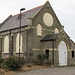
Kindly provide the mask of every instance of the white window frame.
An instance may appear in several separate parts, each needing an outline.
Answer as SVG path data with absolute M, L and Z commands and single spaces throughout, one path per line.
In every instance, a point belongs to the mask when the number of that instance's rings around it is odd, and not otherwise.
M 42 36 L 42 28 L 41 24 L 38 24 L 37 27 L 37 34 L 38 36 Z
M 7 36 L 5 36 L 4 41 L 4 53 L 9 53 L 9 37 Z
M 19 53 L 19 36 L 20 34 L 18 32 L 16 39 L 16 53 Z M 21 42 L 20 46 L 21 44 L 20 51 L 21 53 L 22 51 L 22 33 L 21 35 Z

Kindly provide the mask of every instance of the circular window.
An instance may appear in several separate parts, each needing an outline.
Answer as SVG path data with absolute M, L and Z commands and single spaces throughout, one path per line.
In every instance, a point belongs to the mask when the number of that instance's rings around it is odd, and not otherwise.
M 43 20 L 45 24 L 45 25 L 50 26 L 54 25 L 53 24 L 53 18 L 51 14 L 49 13 L 45 13 L 43 16 Z

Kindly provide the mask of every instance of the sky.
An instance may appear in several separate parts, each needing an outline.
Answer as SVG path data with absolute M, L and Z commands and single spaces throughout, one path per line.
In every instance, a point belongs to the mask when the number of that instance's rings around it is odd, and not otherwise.
M 64 27 L 64 29 L 71 39 L 75 42 L 75 31 L 74 33 L 75 29 L 75 0 L 48 0 L 50 3 L 52 7 L 58 18 L 60 22 Z M 21 8 L 25 8 L 26 10 L 25 11 L 33 8 L 44 4 L 47 0 L 0 0 L 0 23 L 1 23 L 10 15 L 14 15 L 19 13 Z

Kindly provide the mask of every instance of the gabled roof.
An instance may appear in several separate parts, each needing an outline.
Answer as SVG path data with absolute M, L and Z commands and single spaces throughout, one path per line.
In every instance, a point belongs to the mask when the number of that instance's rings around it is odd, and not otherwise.
M 2 24 L 0 28 L 0 32 L 3 31 L 11 29 L 16 28 L 20 26 L 20 22 L 19 15 L 19 14 L 12 16 L 10 16 L 2 23 Z M 26 11 L 22 13 L 21 24 L 22 22 L 21 26 L 23 26 L 27 25 L 27 19 L 29 18 L 33 18 L 34 15 L 41 9 L 42 5 L 41 6 L 34 8 L 30 10 Z

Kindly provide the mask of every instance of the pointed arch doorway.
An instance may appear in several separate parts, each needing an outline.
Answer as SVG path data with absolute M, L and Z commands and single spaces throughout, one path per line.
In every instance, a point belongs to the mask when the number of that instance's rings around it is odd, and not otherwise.
M 67 64 L 67 47 L 66 43 L 62 40 L 59 44 L 58 48 L 59 52 L 59 66 L 66 66 Z

